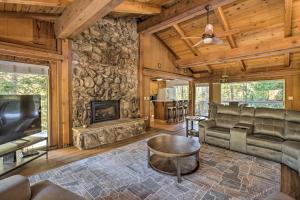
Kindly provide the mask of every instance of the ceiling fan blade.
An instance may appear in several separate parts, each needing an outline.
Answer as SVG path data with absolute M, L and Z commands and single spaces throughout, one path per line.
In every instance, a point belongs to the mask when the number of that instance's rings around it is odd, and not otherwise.
M 203 37 L 198 36 L 200 37 L 194 36 L 196 37 L 193 36 L 191 37 L 181 37 L 181 39 L 199 39 Z
M 231 30 L 219 32 L 215 32 L 215 35 L 219 37 L 224 37 L 235 34 L 239 33 L 241 31 L 238 29 L 233 29 Z
M 192 46 L 195 47 L 196 47 L 203 43 L 203 40 L 201 40 L 194 45 Z
M 214 37 L 213 40 L 213 44 L 221 45 L 224 44 L 223 40 L 222 40 L 218 38 Z

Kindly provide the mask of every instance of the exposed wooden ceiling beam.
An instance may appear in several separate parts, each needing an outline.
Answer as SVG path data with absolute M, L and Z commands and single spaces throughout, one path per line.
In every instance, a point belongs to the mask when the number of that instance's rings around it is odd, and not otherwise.
M 52 7 L 65 7 L 69 5 L 74 1 L 72 0 L 0 0 L 0 3 L 20 4 L 25 5 L 39 6 Z
M 176 4 L 166 9 L 159 14 L 151 17 L 142 22 L 138 24 L 138 30 L 139 32 L 148 33 L 154 33 L 159 31 L 173 26 L 174 25 L 187 20 L 206 13 L 206 11 L 204 7 L 208 4 L 210 5 L 210 8 L 214 9 L 217 7 L 226 5 L 234 2 L 237 0 L 212 0 L 208 1 L 208 0 L 203 1 L 199 0 L 182 0 Z
M 282 54 L 288 52 L 300 52 L 300 36 L 295 36 L 293 37 L 284 38 L 275 42 L 272 40 L 256 43 L 258 44 L 253 44 L 224 51 L 213 53 L 215 54 L 204 54 L 200 57 L 196 57 L 185 59 L 181 59 L 176 61 L 177 65 L 182 68 L 187 68 L 202 65 L 222 63 L 230 61 L 236 61 L 242 59 L 248 59 Z
M 125 1 L 122 3 L 114 9 L 114 12 L 123 13 L 140 14 L 146 15 L 150 15 L 159 14 L 161 11 L 161 7 L 157 5 L 147 3 L 139 2 L 127 1 Z
M 293 68 L 285 69 L 284 68 L 280 70 L 272 70 L 256 72 L 250 72 L 236 73 L 232 76 L 229 75 L 228 81 L 231 82 L 243 80 L 252 80 L 265 79 L 263 80 L 269 79 L 273 79 L 276 77 L 282 77 L 292 75 L 300 74 L 300 69 L 291 69 Z M 220 78 L 222 78 L 222 74 L 214 75 L 203 77 L 195 77 L 201 74 L 197 73 L 194 73 L 195 82 L 210 82 L 208 81 L 215 82 L 219 82 Z
M 48 21 L 52 22 L 56 21 L 59 17 L 59 15 L 50 14 L 38 13 L 30 13 L 12 12 L 0 11 L 0 17 L 4 17 L 21 18 L 27 18 L 40 20 L 44 21 Z
M 239 64 L 240 64 L 241 71 L 246 71 L 247 69 L 247 67 L 244 61 L 245 60 L 240 59 L 242 60 L 239 60 Z
M 223 28 L 224 31 L 229 31 L 230 29 L 230 27 L 223 10 L 222 7 L 219 7 L 214 10 L 217 19 Z M 229 44 L 232 49 L 237 47 L 236 41 L 233 35 L 228 35 L 226 38 Z M 240 60 L 238 60 L 240 66 L 242 71 L 246 71 L 247 67 L 245 63 L 241 58 Z
M 183 41 L 185 43 L 195 56 L 201 55 L 200 54 L 200 53 L 197 48 L 193 47 L 193 46 L 192 42 L 188 39 L 183 38 L 186 37 L 185 33 L 183 31 L 179 26 L 180 25 L 175 24 L 174 26 L 173 24 L 173 27 L 176 31 L 177 33 Z
M 284 56 L 284 64 L 286 67 L 290 67 L 291 65 L 290 54 L 288 51 Z
M 92 24 L 110 12 L 124 0 L 88 0 L 90 1 L 84 0 L 77 0 L 69 6 L 68 6 L 59 19 L 55 25 L 56 36 L 59 38 L 67 38 L 75 35 L 79 33 Z
M 217 18 L 219 22 L 223 28 L 224 31 L 229 31 L 230 29 L 228 22 L 223 11 L 222 7 L 217 7 L 214 11 Z M 236 42 L 233 35 L 229 35 L 226 37 L 231 47 L 232 48 L 236 48 L 237 46 Z
M 285 16 L 284 20 L 285 18 L 284 27 L 284 33 L 285 37 L 291 36 L 292 34 L 292 14 L 293 4 L 293 0 L 285 0 Z
M 211 66 L 210 65 L 206 65 L 207 70 L 209 74 L 213 74 L 213 70 Z

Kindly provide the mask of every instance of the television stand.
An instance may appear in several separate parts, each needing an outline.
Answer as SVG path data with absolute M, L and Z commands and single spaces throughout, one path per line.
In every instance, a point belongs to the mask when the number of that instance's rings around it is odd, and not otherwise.
M 46 159 L 48 159 L 48 137 L 43 137 L 37 136 L 31 135 L 33 136 L 29 136 L 16 140 L 0 145 L 0 179 L 5 175 L 18 168 L 44 155 L 46 155 Z M 44 150 L 37 150 L 34 155 L 23 156 L 22 150 L 27 147 L 31 146 L 42 141 L 46 141 L 46 149 Z M 30 151 L 29 149 L 28 153 L 32 153 Z

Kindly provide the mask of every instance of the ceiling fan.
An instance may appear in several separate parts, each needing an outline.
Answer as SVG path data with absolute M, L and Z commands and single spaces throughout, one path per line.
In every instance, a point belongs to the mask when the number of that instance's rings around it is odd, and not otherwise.
M 197 38 L 202 39 L 194 45 L 192 46 L 194 47 L 198 46 L 201 44 L 213 44 L 220 45 L 224 44 L 223 39 L 222 41 L 219 37 L 223 37 L 237 33 L 240 31 L 236 29 L 232 30 L 225 31 L 221 33 L 214 33 L 214 29 L 213 25 L 209 23 L 209 15 L 210 7 L 211 6 L 207 5 L 205 7 L 207 18 L 207 23 L 205 27 L 205 30 L 201 37 L 198 36 L 194 37 L 182 37 L 182 39 L 193 39 Z M 218 37 L 216 37 L 217 34 Z

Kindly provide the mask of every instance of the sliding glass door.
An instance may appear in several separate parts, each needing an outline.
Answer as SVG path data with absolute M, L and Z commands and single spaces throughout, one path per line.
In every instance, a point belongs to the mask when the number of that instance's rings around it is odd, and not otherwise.
M 196 84 L 195 87 L 195 114 L 198 115 L 204 116 L 208 116 L 209 106 L 209 85 L 207 84 Z

